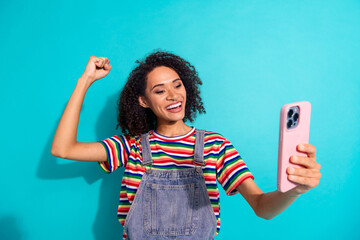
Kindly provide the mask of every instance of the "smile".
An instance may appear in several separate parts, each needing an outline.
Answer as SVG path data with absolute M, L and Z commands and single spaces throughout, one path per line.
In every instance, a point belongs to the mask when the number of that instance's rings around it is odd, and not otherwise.
M 182 102 L 178 102 L 174 104 L 172 104 L 166 107 L 166 110 L 173 112 L 177 112 L 181 110 L 182 108 Z

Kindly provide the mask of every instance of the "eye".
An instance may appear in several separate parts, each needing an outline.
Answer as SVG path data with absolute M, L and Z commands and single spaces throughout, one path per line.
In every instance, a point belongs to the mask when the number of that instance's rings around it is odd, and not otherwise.
M 156 94 L 160 94 L 164 92 L 163 90 L 158 90 L 160 91 L 155 91 Z
M 182 83 L 178 84 L 175 88 L 179 88 L 183 85 L 181 84 Z

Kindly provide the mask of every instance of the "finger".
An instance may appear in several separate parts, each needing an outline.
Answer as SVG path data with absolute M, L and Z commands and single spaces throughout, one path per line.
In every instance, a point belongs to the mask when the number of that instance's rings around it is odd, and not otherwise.
M 95 64 L 97 68 L 101 68 L 101 59 L 100 58 L 96 58 L 94 61 Z
M 104 67 L 105 72 L 106 71 L 111 71 L 109 70 L 113 67 L 109 64 L 105 64 Z
M 104 58 L 100 58 L 100 67 L 103 68 L 105 64 L 105 62 Z
M 105 60 L 104 57 L 97 57 L 95 61 L 96 66 L 99 68 L 103 68 L 105 64 Z
M 287 172 L 289 175 L 293 175 L 302 177 L 315 178 L 320 179 L 321 177 L 321 173 L 319 171 L 315 171 L 310 169 L 298 168 L 290 167 L 287 170 Z
M 296 146 L 298 151 L 306 153 L 309 157 L 317 158 L 316 157 L 316 147 L 314 145 L 308 144 L 300 144 Z
M 293 182 L 312 188 L 316 187 L 319 183 L 319 179 L 315 178 L 311 178 L 303 177 L 292 175 L 288 175 L 288 179 Z
M 110 70 L 111 69 L 110 60 L 109 59 L 105 57 L 104 59 L 105 61 L 104 69 L 106 69 Z
M 294 155 L 290 157 L 290 162 L 299 165 L 301 165 L 307 168 L 313 169 L 320 170 L 321 166 L 312 158 L 301 156 Z
M 111 61 L 106 57 L 101 57 L 102 63 L 103 63 L 103 67 L 109 63 Z

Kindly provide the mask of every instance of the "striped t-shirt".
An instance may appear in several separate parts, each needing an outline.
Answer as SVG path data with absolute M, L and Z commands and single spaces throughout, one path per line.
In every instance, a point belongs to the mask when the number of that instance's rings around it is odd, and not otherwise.
M 232 195 L 238 193 L 236 187 L 247 178 L 254 178 L 237 151 L 229 141 L 221 135 L 217 133 L 209 131 L 205 131 L 204 142 L 204 160 L 207 164 L 202 167 L 205 181 L 208 193 L 217 221 L 217 234 L 220 229 L 220 207 L 219 192 L 217 186 L 216 180 L 222 185 L 227 195 Z M 126 217 L 134 198 L 144 172 L 145 168 L 141 166 L 142 159 L 140 137 L 127 135 L 117 135 L 100 141 L 106 149 L 108 161 L 99 163 L 103 170 L 109 173 L 115 170 L 119 167 L 125 167 L 121 188 L 117 215 L 121 224 L 124 225 Z M 167 137 L 159 134 L 153 130 L 149 132 L 149 138 L 153 162 L 152 168 L 163 170 L 191 168 L 195 167 L 193 161 L 195 137 L 195 128 L 191 128 L 193 129 L 185 135 L 173 137 Z M 124 231 L 124 240 L 126 236 Z

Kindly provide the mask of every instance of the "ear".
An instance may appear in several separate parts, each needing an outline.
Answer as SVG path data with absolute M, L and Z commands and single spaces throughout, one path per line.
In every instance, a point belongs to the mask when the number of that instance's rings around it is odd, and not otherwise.
M 140 106 L 144 107 L 145 108 L 149 108 L 149 105 L 148 105 L 146 100 L 144 96 L 139 96 L 139 98 L 138 98 Z

